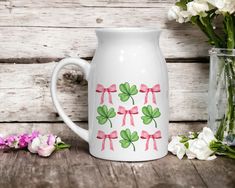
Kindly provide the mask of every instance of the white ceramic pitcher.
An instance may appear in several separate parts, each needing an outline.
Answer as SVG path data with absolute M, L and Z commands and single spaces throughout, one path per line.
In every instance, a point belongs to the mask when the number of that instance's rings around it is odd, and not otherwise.
M 79 58 L 68 58 L 64 59 L 55 67 L 52 78 L 51 91 L 53 102 L 59 114 L 67 125 L 82 138 L 89 143 L 89 148 L 91 155 L 104 159 L 122 161 L 141 161 L 157 159 L 167 155 L 169 114 L 168 95 L 168 80 L 166 63 L 159 47 L 159 42 L 160 30 L 152 28 L 105 28 L 95 30 L 98 38 L 98 46 L 91 64 Z M 89 125 L 89 130 L 86 130 L 74 124 L 64 112 L 58 101 L 56 93 L 56 87 L 57 77 L 60 69 L 69 64 L 79 65 L 84 72 L 85 77 L 88 81 Z

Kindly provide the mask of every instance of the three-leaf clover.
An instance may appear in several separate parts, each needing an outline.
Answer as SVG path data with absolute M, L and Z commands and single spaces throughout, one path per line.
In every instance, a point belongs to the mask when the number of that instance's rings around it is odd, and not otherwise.
M 157 108 L 153 109 L 151 105 L 147 105 L 149 106 L 144 106 L 142 109 L 142 113 L 145 115 L 140 118 L 142 119 L 144 124 L 146 124 L 146 125 L 151 123 L 153 120 L 156 128 L 157 126 L 157 124 L 155 118 L 158 118 L 161 114 L 159 110 L 159 108 Z
M 132 143 L 138 140 L 139 138 L 138 134 L 135 130 L 132 134 L 130 130 L 131 129 L 124 129 L 126 130 L 122 130 L 120 133 L 121 138 L 122 136 L 122 140 L 118 141 L 120 142 L 122 147 L 124 148 L 128 148 L 131 144 L 133 148 L 133 151 L 135 151 L 135 145 Z
M 96 120 L 97 118 L 99 124 L 104 125 L 108 120 L 110 124 L 110 127 L 112 127 L 112 123 L 110 119 L 111 118 L 115 117 L 116 116 L 116 112 L 115 112 L 114 108 L 112 108 L 108 109 L 106 105 L 102 105 L 104 106 L 99 106 L 97 109 L 97 111 L 99 115 L 99 116 L 96 117 Z
M 122 92 L 117 95 L 119 96 L 121 101 L 124 102 L 126 102 L 130 97 L 132 101 L 133 106 L 134 104 L 134 100 L 132 96 L 137 94 L 138 92 L 136 85 L 134 85 L 130 86 L 129 83 L 125 82 L 126 83 L 123 83 L 119 85 L 119 87 L 120 91 Z

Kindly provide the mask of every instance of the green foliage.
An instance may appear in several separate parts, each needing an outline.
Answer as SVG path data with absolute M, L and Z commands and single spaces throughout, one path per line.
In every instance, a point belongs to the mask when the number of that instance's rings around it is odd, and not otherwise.
M 125 82 L 125 83 L 119 85 L 119 90 L 120 88 L 121 93 L 118 94 L 119 97 L 122 102 L 125 102 L 129 100 L 130 97 L 132 101 L 133 106 L 134 104 L 134 100 L 132 96 L 137 94 L 138 92 L 136 85 L 134 85 L 130 86 L 129 83 Z
M 192 1 L 194 0 L 181 0 L 177 2 L 174 4 L 178 6 L 182 9 L 185 10 L 187 10 L 187 3 Z
M 160 117 L 161 113 L 160 114 L 159 108 L 157 108 L 153 109 L 151 105 L 147 105 L 149 106 L 144 106 L 142 109 L 142 113 L 145 115 L 140 118 L 142 119 L 144 124 L 146 124 L 146 125 L 151 123 L 153 120 L 156 128 L 157 126 L 157 122 L 156 124 L 155 118 L 156 118 Z
M 72 146 L 63 142 L 60 142 L 56 144 L 55 147 L 57 151 L 60 150 L 66 149 L 71 147 Z
M 115 112 L 114 108 L 112 108 L 108 109 L 106 105 L 102 105 L 104 106 L 99 106 L 97 109 L 97 111 L 99 115 L 99 116 L 96 117 L 96 120 L 97 118 L 99 124 L 104 125 L 108 120 L 110 124 L 110 127 L 112 127 L 112 123 L 110 119 L 111 118 L 115 117 L 116 116 L 116 112 Z
M 122 130 L 120 133 L 121 138 L 122 136 L 122 140 L 118 141 L 120 142 L 122 147 L 124 148 L 128 148 L 131 144 L 133 148 L 133 151 L 135 151 L 135 145 L 132 143 L 135 142 L 139 139 L 138 133 L 135 130 L 132 134 L 130 130 L 131 129 L 124 129 L 126 130 Z

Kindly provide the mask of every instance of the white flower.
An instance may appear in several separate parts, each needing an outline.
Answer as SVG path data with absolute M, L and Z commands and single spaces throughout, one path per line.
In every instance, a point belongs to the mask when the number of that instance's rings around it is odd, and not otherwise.
M 171 20 L 175 20 L 180 23 L 183 23 L 189 21 L 188 17 L 189 15 L 187 11 L 183 11 L 180 7 L 177 6 L 173 6 L 169 9 L 168 14 L 168 19 Z
M 40 156 L 46 157 L 50 156 L 53 151 L 55 150 L 55 146 L 53 145 L 45 145 L 43 146 L 39 146 L 38 150 L 37 151 Z
M 171 141 L 168 145 L 168 151 L 172 152 L 174 155 L 178 155 L 176 156 L 181 160 L 185 154 L 186 150 L 185 146 L 183 145 L 185 144 L 180 143 L 181 137 L 177 136 L 173 136 Z
M 47 157 L 48 156 L 55 150 L 55 145 L 54 147 L 55 141 L 56 141 L 55 136 L 50 134 L 51 135 L 40 135 L 32 140 L 32 142 L 28 144 L 28 150 L 33 153 L 37 153 L 41 156 Z
M 216 140 L 215 136 L 214 135 L 214 134 L 210 128 L 206 127 L 204 127 L 202 132 L 198 135 L 198 138 L 204 141 L 209 145 L 211 141 Z
M 187 3 L 187 11 L 193 16 L 202 15 L 200 16 L 205 16 L 208 14 L 205 12 L 209 10 L 209 6 L 207 2 L 205 1 L 207 0 L 194 0 L 194 1 Z
M 41 142 L 40 143 L 40 139 L 41 138 L 37 137 L 33 139 L 31 143 L 28 144 L 28 150 L 32 153 L 37 153 L 38 147 L 39 147 Z
M 210 3 L 213 6 L 219 9 L 218 10 L 218 11 L 223 13 L 227 12 L 231 14 L 233 14 L 235 11 L 235 1 L 233 0 L 207 0 L 209 4 Z
M 207 160 L 214 152 L 211 150 L 210 150 L 209 146 L 205 141 L 198 138 L 196 139 L 190 140 L 189 143 L 189 147 L 186 152 L 186 156 L 187 155 L 189 159 L 193 159 L 196 158 L 200 160 Z

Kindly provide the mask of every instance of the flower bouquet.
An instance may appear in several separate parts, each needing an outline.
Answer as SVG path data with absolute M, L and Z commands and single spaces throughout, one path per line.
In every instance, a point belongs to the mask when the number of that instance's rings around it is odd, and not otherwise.
M 175 20 L 180 23 L 189 22 L 196 26 L 207 36 L 209 44 L 213 46 L 212 50 L 210 52 L 210 74 L 209 93 L 208 116 L 209 114 L 208 123 L 209 127 L 213 130 L 215 137 L 213 143 L 206 142 L 204 143 L 210 151 L 210 155 L 214 152 L 226 154 L 228 150 L 230 151 L 227 156 L 234 158 L 234 151 L 231 145 L 235 145 L 235 48 L 235 0 L 179 0 L 172 6 L 168 12 L 168 20 Z M 173 141 L 184 145 L 186 153 L 189 158 L 192 158 L 189 153 L 190 152 L 189 148 L 193 145 L 200 148 L 202 143 L 200 139 L 201 136 L 195 133 L 192 139 L 193 135 L 186 136 L 174 137 Z M 206 159 L 209 157 L 200 157 L 199 155 L 198 159 Z M 223 147 L 223 152 L 217 152 Z M 173 151 L 171 144 L 169 149 Z M 197 142 L 194 142 L 196 138 Z

